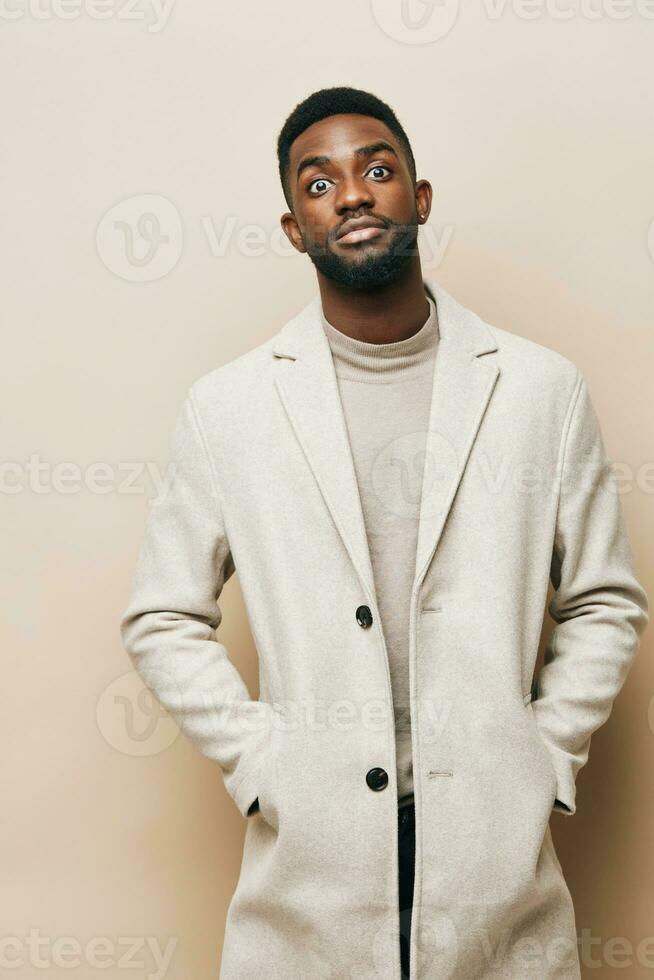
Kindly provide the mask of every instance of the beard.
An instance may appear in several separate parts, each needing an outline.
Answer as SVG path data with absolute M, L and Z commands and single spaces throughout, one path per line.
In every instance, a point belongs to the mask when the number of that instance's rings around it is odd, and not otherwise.
M 341 286 L 354 290 L 369 290 L 388 285 L 400 279 L 406 272 L 417 252 L 418 226 L 416 213 L 414 224 L 402 225 L 385 218 L 380 218 L 388 230 L 389 242 L 383 250 L 373 244 L 364 242 L 347 247 L 352 256 L 343 256 L 334 251 L 330 240 L 323 246 L 304 238 L 305 249 L 316 269 L 329 279 Z

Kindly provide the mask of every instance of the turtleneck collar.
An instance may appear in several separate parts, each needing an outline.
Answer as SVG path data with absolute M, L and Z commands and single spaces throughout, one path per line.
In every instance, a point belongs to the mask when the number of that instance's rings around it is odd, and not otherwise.
M 419 374 L 432 368 L 431 362 L 434 355 L 439 337 L 436 306 L 430 295 L 426 294 L 429 305 L 429 316 L 419 330 L 408 338 L 390 343 L 371 343 L 352 338 L 340 331 L 327 320 L 321 307 L 322 325 L 330 345 L 337 376 L 360 380 L 385 382 Z

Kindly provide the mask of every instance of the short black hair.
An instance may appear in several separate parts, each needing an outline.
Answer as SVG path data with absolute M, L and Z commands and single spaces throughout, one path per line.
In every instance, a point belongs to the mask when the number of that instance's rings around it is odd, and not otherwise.
M 279 134 L 277 142 L 277 150 L 280 180 L 288 207 L 292 210 L 292 196 L 289 170 L 291 145 L 298 136 L 312 124 L 330 116 L 342 113 L 362 114 L 376 118 L 383 122 L 398 139 L 406 155 L 413 180 L 416 180 L 417 172 L 413 152 L 407 135 L 391 107 L 374 95 L 359 89 L 344 86 L 319 89 L 310 95 L 297 105 L 286 120 Z

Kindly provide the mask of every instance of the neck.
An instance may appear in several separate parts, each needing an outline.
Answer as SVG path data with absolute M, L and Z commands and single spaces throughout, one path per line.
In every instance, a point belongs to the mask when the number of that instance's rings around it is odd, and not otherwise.
M 393 283 L 370 290 L 355 290 L 343 287 L 319 273 L 318 277 L 322 306 L 326 320 L 349 338 L 370 343 L 391 343 L 406 339 L 416 333 L 428 318 L 430 310 L 419 263 L 413 263 L 409 269 L 407 275 Z

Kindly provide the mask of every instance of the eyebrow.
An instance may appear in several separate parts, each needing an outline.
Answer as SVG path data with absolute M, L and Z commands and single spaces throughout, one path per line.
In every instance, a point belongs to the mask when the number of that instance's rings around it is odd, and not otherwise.
M 385 151 L 389 152 L 399 160 L 398 154 L 391 144 L 384 140 L 383 140 L 357 148 L 354 152 L 354 155 L 359 158 L 363 158 L 373 156 L 381 151 Z M 331 158 L 325 155 L 315 155 L 304 158 L 299 162 L 296 173 L 296 179 L 298 179 L 304 170 L 312 166 L 324 166 L 332 163 Z

